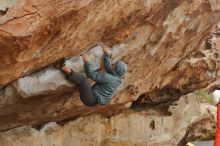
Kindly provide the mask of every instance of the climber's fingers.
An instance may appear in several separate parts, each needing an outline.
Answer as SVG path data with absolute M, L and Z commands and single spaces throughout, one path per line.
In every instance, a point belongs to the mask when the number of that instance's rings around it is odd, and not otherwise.
M 83 54 L 82 56 L 83 60 L 85 63 L 89 62 L 89 56 L 87 54 Z
M 103 48 L 103 52 L 109 55 L 110 53 L 109 47 L 105 46 Z

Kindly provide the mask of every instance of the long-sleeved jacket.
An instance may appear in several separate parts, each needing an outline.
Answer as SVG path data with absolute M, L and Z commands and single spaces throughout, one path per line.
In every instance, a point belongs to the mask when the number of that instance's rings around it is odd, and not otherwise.
M 85 66 L 85 71 L 88 77 L 92 79 L 92 80 L 96 82 L 92 87 L 93 94 L 97 97 L 98 97 L 98 102 L 101 104 L 105 104 L 110 100 L 111 100 L 122 81 L 121 77 L 114 74 L 111 70 L 111 63 L 109 55 L 105 54 L 104 55 L 104 64 L 105 72 L 101 72 L 103 73 L 94 70 L 91 62 L 85 63 L 84 68 Z

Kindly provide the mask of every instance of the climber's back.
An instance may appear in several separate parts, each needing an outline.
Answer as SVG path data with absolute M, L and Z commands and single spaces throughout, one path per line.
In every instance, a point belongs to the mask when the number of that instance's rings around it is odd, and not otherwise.
M 92 62 L 89 62 L 85 63 L 85 70 L 88 77 L 89 77 L 96 82 L 93 86 L 92 89 L 94 95 L 98 97 L 98 100 L 100 104 L 105 104 L 110 100 L 111 100 L 115 93 L 117 89 L 120 85 L 122 82 L 122 77 L 125 73 L 127 71 L 127 67 L 126 64 L 122 61 L 121 60 L 117 61 L 116 62 L 115 64 L 111 65 L 110 55 L 109 51 L 104 49 L 104 64 L 105 72 L 101 72 L 103 73 L 94 70 L 92 66 Z

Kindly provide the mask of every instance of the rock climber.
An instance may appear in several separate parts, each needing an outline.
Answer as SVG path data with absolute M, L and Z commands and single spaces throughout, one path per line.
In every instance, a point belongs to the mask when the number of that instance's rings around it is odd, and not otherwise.
M 215 89 L 217 90 L 214 90 L 213 94 L 212 98 L 213 96 L 213 101 L 216 106 L 217 104 L 217 126 L 216 130 L 215 139 L 214 146 L 220 146 L 220 90 L 219 89 Z
M 119 60 L 114 63 L 116 64 L 111 64 L 111 62 L 110 57 L 111 53 L 108 47 L 103 47 L 104 56 L 103 57 L 105 72 L 99 72 L 93 69 L 92 65 L 92 61 L 90 60 L 88 55 L 84 54 L 82 56 L 84 62 L 84 66 L 86 74 L 91 79 L 96 82 L 91 88 L 89 84 L 88 83 L 87 78 L 81 73 L 79 73 L 69 68 L 69 67 L 65 65 L 65 59 L 61 62 L 59 68 L 66 74 L 66 78 L 70 81 L 76 83 L 79 89 L 81 102 L 82 101 L 86 106 L 93 106 L 97 104 L 101 104 L 104 105 L 108 103 L 112 98 L 116 91 L 116 90 L 122 82 L 122 76 L 126 73 L 127 69 L 127 66 L 123 61 Z

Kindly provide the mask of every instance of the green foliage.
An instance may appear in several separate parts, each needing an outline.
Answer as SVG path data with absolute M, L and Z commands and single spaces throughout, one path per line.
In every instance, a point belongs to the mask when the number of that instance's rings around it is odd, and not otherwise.
M 209 104 L 213 104 L 211 95 L 209 93 L 202 90 L 198 90 L 193 93 L 198 96 L 202 99 L 202 101 L 209 103 Z

